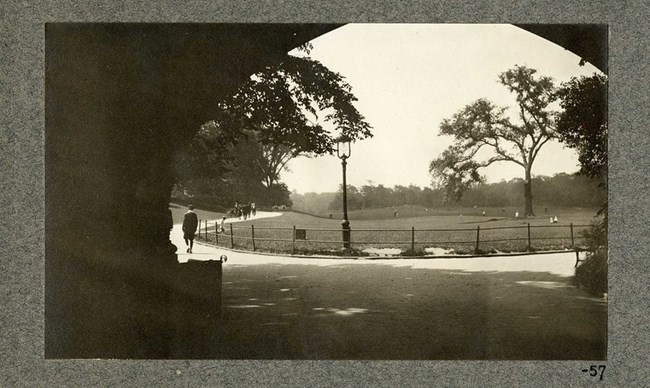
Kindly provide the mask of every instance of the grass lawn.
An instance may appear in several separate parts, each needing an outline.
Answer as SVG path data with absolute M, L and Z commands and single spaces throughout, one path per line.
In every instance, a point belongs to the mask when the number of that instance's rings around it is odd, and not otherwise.
M 530 224 L 531 250 L 568 249 L 572 247 L 571 228 L 572 223 L 575 246 L 582 245 L 580 232 L 595 219 L 596 209 L 573 208 L 540 210 L 535 218 L 515 218 L 513 209 L 492 208 L 427 209 L 416 206 L 403 206 L 393 208 L 364 210 L 349 213 L 352 246 L 357 253 L 369 248 L 395 248 L 407 254 L 423 254 L 427 248 L 441 248 L 461 254 L 475 252 L 476 246 L 477 230 L 479 234 L 479 252 L 487 253 L 504 252 L 523 252 L 528 250 L 528 224 Z M 299 253 L 332 253 L 341 251 L 341 222 L 337 213 L 332 219 L 285 211 L 278 217 L 248 220 L 232 224 L 235 248 L 253 250 L 253 227 L 255 238 L 255 250 L 271 252 L 292 252 L 293 227 L 306 230 L 306 240 L 296 240 L 294 252 Z M 219 234 L 217 243 L 214 232 L 214 221 L 208 224 L 208 241 L 223 246 L 231 246 L 230 234 Z M 221 213 L 208 212 L 198 210 L 199 218 L 213 221 L 221 218 Z M 175 220 L 180 223 L 183 208 L 171 208 L 176 213 Z M 550 216 L 558 216 L 559 222 L 555 224 L 549 222 Z M 415 252 L 411 252 L 413 236 L 415 240 Z M 205 228 L 201 228 L 201 235 L 204 239 Z

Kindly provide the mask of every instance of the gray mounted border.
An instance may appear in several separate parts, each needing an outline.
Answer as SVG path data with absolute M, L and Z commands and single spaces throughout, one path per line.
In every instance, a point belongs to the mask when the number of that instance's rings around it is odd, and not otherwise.
M 645 2 L 540 1 L 369 1 L 236 1 L 188 2 L 156 1 L 88 3 L 79 1 L 27 1 L 5 0 L 0 6 L 0 138 L 1 150 L 0 180 L 3 189 L 0 198 L 1 308 L 0 365 L 0 386 L 278 386 L 393 386 L 398 384 L 448 386 L 568 386 L 594 383 L 580 370 L 588 365 L 584 362 L 479 362 L 429 361 L 371 362 L 349 361 L 138 361 L 90 360 L 45 361 L 43 355 L 44 202 L 43 171 L 44 118 L 43 82 L 44 22 L 277 22 L 552 23 L 596 23 L 609 25 L 610 127 L 610 243 L 609 348 L 605 382 L 612 386 L 643 385 L 650 381 L 646 360 L 650 347 L 648 315 L 648 249 L 650 245 L 647 223 L 650 159 L 647 151 L 650 142 L 648 116 L 648 11 Z

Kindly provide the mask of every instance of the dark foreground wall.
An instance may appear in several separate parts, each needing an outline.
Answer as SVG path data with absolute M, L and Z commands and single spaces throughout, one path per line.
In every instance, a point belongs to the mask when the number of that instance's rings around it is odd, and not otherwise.
M 176 258 L 176 248 L 168 239 L 172 225 L 168 207 L 173 178 L 172 169 L 175 150 L 190 138 L 201 124 L 211 119 L 217 102 L 264 65 L 277 61 L 291 49 L 335 27 L 330 25 L 276 25 L 114 24 L 46 24 L 46 41 L 46 183 L 46 357 L 59 358 L 71 357 L 170 358 L 174 322 L 169 322 L 173 301 L 179 300 L 176 286 L 180 270 Z M 220 266 L 213 266 L 212 271 L 220 272 Z

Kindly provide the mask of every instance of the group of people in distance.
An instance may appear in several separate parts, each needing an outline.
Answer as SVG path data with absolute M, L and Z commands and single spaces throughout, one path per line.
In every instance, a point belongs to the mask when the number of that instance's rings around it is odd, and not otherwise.
M 241 220 L 241 219 L 245 220 L 251 217 L 256 215 L 256 203 L 241 203 L 237 201 L 234 206 L 229 212 L 230 216 L 236 217 Z

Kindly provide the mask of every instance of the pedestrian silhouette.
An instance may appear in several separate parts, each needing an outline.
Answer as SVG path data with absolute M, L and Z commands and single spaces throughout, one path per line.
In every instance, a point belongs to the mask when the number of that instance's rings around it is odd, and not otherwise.
M 223 216 L 219 226 L 219 233 L 225 233 L 225 228 L 224 228 L 226 217 L 227 216 Z
M 194 236 L 198 226 L 198 219 L 197 214 L 193 212 L 194 206 L 189 204 L 188 211 L 185 213 L 182 227 L 184 235 L 184 239 L 187 247 L 187 253 L 192 253 Z

